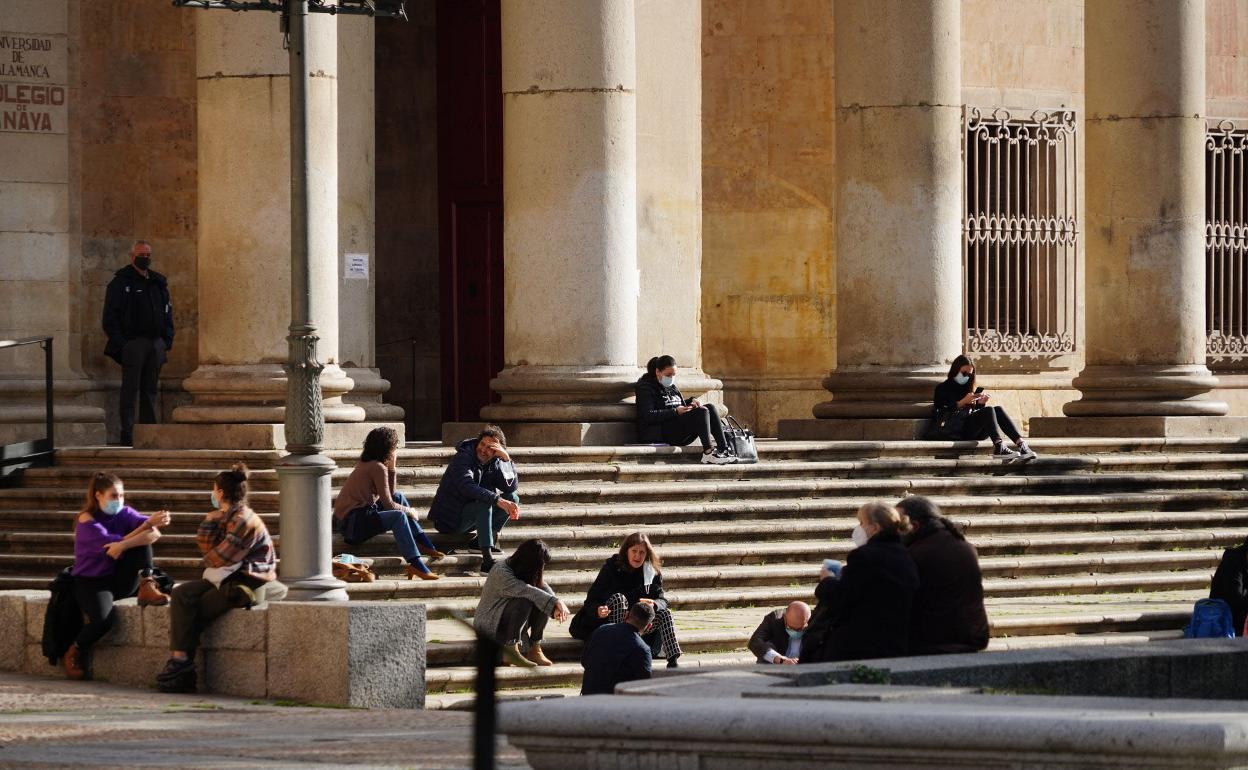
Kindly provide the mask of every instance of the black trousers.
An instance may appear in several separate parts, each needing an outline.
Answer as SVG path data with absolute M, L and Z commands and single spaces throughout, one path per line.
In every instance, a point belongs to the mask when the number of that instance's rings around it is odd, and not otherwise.
M 137 395 L 139 402 L 139 421 L 144 424 L 152 424 L 157 422 L 158 405 L 159 373 L 167 358 L 164 339 L 141 337 L 127 341 L 122 352 L 122 378 L 119 412 L 122 444 L 129 445 L 133 443 L 133 427 L 135 423 L 135 401 Z
M 985 438 L 989 438 L 995 443 L 1001 442 L 1003 434 L 1016 443 L 1021 440 L 1021 435 L 1017 428 L 1003 408 L 999 406 L 993 406 L 980 409 L 967 416 L 963 429 L 963 436 L 967 439 L 979 440 Z
M 549 618 L 535 603 L 523 598 L 513 598 L 508 601 L 499 621 L 496 638 L 502 646 L 520 643 L 526 649 L 541 642 Z
M 253 589 L 259 588 L 267 582 L 245 574 L 233 573 L 217 587 L 207 580 L 196 580 L 178 584 L 171 593 L 170 612 L 170 651 L 182 651 L 193 657 L 197 649 L 202 632 L 214 621 L 236 606 L 230 599 L 225 589 L 233 582 L 238 582 Z
M 113 575 L 98 577 L 74 577 L 74 592 L 80 608 L 88 620 L 74 640 L 80 651 L 88 650 L 111 629 L 115 621 L 114 602 L 135 595 L 142 575 L 147 573 L 153 568 L 153 553 L 151 545 L 128 549 L 116 562 Z
M 706 404 L 662 423 L 663 442 L 675 446 L 685 446 L 695 439 L 699 439 L 704 450 L 712 448 L 711 438 L 714 438 L 716 448 L 726 449 L 726 442 L 717 407 L 712 404 Z

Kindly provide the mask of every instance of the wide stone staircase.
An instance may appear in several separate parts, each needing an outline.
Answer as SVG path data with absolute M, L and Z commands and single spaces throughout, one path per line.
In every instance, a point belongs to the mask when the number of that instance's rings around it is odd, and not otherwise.
M 657 447 L 517 448 L 512 452 L 521 473 L 522 518 L 502 531 L 504 550 L 531 536 L 545 539 L 554 556 L 546 579 L 575 612 L 600 566 L 629 531 L 646 530 L 664 558 L 664 578 L 684 648 L 682 668 L 750 661 L 744 643 L 764 612 L 796 599 L 810 600 L 822 558 L 845 558 L 856 507 L 871 499 L 895 500 L 909 493 L 929 495 L 962 525 L 980 552 L 995 648 L 1137 641 L 1179 636 L 1193 601 L 1203 595 L 1223 549 L 1248 537 L 1248 496 L 1244 473 L 1248 442 L 1239 439 L 1087 440 L 1039 439 L 1031 442 L 1042 457 L 1029 463 L 1003 465 L 969 442 L 760 442 L 761 463 L 750 466 L 698 465 L 696 451 Z M 19 488 L 0 490 L 0 588 L 43 588 L 56 571 L 72 562 L 72 524 L 92 470 L 114 470 L 126 483 L 128 502 L 144 512 L 169 508 L 174 520 L 157 546 L 158 564 L 177 579 L 196 578 L 201 568 L 194 541 L 215 472 L 240 459 L 254 468 L 251 502 L 280 540 L 275 452 L 155 451 L 109 448 L 61 449 L 56 467 L 26 470 Z M 483 579 L 477 554 L 455 554 L 433 566 L 444 578 L 435 582 L 399 580 L 403 568 L 388 534 L 359 548 L 334 547 L 374 559 L 379 581 L 349 586 L 352 598 L 422 601 L 428 607 L 429 706 L 461 707 L 471 702 L 473 647 L 469 632 L 451 616 L 472 614 Z M 545 647 L 557 665 L 540 669 L 502 668 L 498 679 L 510 698 L 573 693 L 580 680 L 579 645 L 552 621 Z M 440 446 L 411 444 L 400 452 L 399 484 L 417 508 L 427 508 L 450 451 Z M 335 488 L 348 474 L 356 453 L 336 452 Z

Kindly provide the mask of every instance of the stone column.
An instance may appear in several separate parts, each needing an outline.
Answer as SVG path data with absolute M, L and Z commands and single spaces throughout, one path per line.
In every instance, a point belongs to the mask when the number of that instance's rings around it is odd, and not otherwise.
M 780 421 L 781 438 L 913 438 L 919 422 L 929 414 L 932 392 L 961 346 L 961 151 L 960 0 L 836 0 L 835 10 L 837 366 L 823 382 L 834 398 L 814 407 L 815 420 Z
M 1207 396 L 1218 383 L 1205 364 L 1204 150 L 1205 140 L 1205 3 L 1201 0 L 1098 0 L 1085 8 L 1086 72 L 1086 225 L 1086 367 L 1073 383 L 1083 397 L 1064 406 L 1065 418 L 1034 419 L 1031 426 L 1034 435 L 1167 436 L 1243 431 L 1242 421 L 1219 418 L 1228 406 Z
M 637 73 L 637 255 L 640 279 L 638 318 L 638 365 L 643 366 L 654 355 L 672 354 L 679 366 L 678 383 L 683 394 L 722 404 L 722 383 L 703 373 L 701 321 L 702 225 L 702 37 L 700 0 L 636 0 Z
M 375 160 L 374 24 L 399 22 L 362 16 L 338 15 L 338 133 L 339 325 L 339 353 L 343 370 L 354 384 L 345 400 L 361 407 L 370 421 L 403 421 L 403 408 L 381 402 L 391 384 L 380 376 L 375 357 L 377 327 L 375 317 Z M 346 269 L 349 255 L 365 255 L 368 266 L 363 277 Z
M 216 426 L 189 431 L 179 426 L 136 426 L 136 446 L 173 446 L 195 441 L 201 446 L 273 448 L 284 447 L 286 333 L 290 317 L 290 182 L 288 65 L 276 14 L 201 12 L 196 15 L 198 90 L 198 206 L 199 366 L 183 384 L 195 401 L 174 411 L 175 423 Z M 356 444 L 358 430 L 335 430 L 333 423 L 360 423 L 366 418 L 363 408 L 342 402 L 352 384 L 339 365 L 338 343 L 337 102 L 337 18 L 315 13 L 309 21 L 309 37 L 315 39 L 315 49 L 332 53 L 321 64 L 311 92 L 315 145 L 313 163 L 321 167 L 323 185 L 309 191 L 322 215 L 314 223 L 329 232 L 312 243 L 332 245 L 310 253 L 320 360 L 326 365 L 320 380 L 325 400 L 326 447 Z
M 502 0 L 502 82 L 504 94 L 504 169 L 505 345 L 506 368 L 491 384 L 503 401 L 482 410 L 482 418 L 510 424 L 514 440 L 521 443 L 615 443 L 632 440 L 634 411 L 625 401 L 637 376 L 637 307 L 638 297 L 636 175 L 637 166 L 635 24 L 633 0 Z
M 78 280 L 72 255 L 78 248 L 70 156 L 72 82 L 70 55 L 70 5 L 66 0 L 10 0 L 0 11 L 0 33 L 7 41 L 0 54 L 0 162 L 0 340 L 53 336 L 56 437 L 59 444 L 104 444 L 104 410 L 87 402 L 96 387 L 83 376 L 77 364 L 81 359 L 80 338 L 70 318 Z M 38 439 L 45 435 L 45 357 L 40 345 L 0 350 L 0 444 Z M 99 323 L 98 307 L 93 322 Z

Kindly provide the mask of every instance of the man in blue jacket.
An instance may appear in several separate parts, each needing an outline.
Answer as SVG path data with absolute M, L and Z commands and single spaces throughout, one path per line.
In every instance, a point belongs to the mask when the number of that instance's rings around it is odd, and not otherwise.
M 505 436 L 500 428 L 491 425 L 484 428 L 477 437 L 459 442 L 455 455 L 443 475 L 431 506 L 430 517 L 437 530 L 443 533 L 464 534 L 475 531 L 478 537 L 468 545 L 472 549 L 479 549 L 482 555 L 482 572 L 488 572 L 494 564 L 493 554 L 503 552 L 496 546 L 498 534 L 507 521 L 519 519 L 518 474 L 506 449 Z
M 145 241 L 139 240 L 130 250 L 131 264 L 117 271 L 107 288 L 102 321 L 103 329 L 107 336 L 105 354 L 119 363 L 123 368 L 120 398 L 121 445 L 132 445 L 135 419 L 135 398 L 139 398 L 139 421 L 144 424 L 157 423 L 157 401 L 160 371 L 172 347 L 174 331 L 170 294 L 165 276 L 151 269 L 152 247 Z
M 652 655 L 649 645 L 641 638 L 654 619 L 655 615 L 654 605 L 638 601 L 630 609 L 624 622 L 607 624 L 595 630 L 585 648 L 582 657 L 583 674 L 582 695 L 613 694 L 617 684 L 630 681 L 650 679 L 652 670 Z

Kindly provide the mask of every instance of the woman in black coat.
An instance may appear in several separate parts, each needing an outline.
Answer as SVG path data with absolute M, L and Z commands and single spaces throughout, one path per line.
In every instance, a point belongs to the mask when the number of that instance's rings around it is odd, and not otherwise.
M 570 633 L 574 638 L 587 641 L 596 629 L 605 624 L 624 622 L 629 608 L 640 601 L 654 606 L 655 616 L 653 624 L 641 637 L 651 646 L 653 658 L 666 657 L 668 668 L 677 668 L 681 650 L 674 630 L 674 621 L 664 594 L 660 569 L 661 562 L 647 535 L 637 532 L 625 538 L 618 553 L 607 559 L 589 590 L 585 602 L 571 622 Z
M 954 440 L 979 440 L 989 437 L 994 448 L 993 457 L 1005 461 L 1017 459 L 1030 460 L 1036 457 L 1005 410 L 999 406 L 988 407 L 989 394 L 976 390 L 976 371 L 974 363 L 965 355 L 960 355 L 953 361 L 946 380 L 935 388 L 933 410 L 933 432 L 937 437 Z M 1005 446 L 1004 436 L 1014 442 L 1016 449 L 1012 450 Z
M 982 577 L 976 550 L 965 538 L 957 525 L 942 516 L 938 507 L 924 496 L 910 496 L 900 501 L 896 507 L 911 520 L 912 530 L 902 539 L 917 569 L 920 584 L 914 599 L 910 640 L 910 655 L 921 655 L 977 652 L 986 648 L 989 640 L 989 626 L 984 604 Z
M 713 464 L 732 464 L 737 459 L 727 451 L 726 441 L 717 407 L 713 404 L 703 404 L 696 398 L 685 399 L 675 384 L 675 359 L 668 354 L 649 359 L 646 373 L 635 383 L 635 395 L 639 441 L 646 443 L 662 443 L 674 446 L 684 446 L 699 438 L 703 449 L 702 462 Z
M 908 655 L 913 597 L 919 586 L 919 577 L 913 561 L 902 544 L 901 537 L 909 528 L 909 520 L 892 506 L 881 502 L 872 502 L 859 509 L 853 539 L 859 546 L 850 552 L 839 576 L 825 577 L 816 589 L 817 605 L 803 640 L 800 662 L 805 663 L 896 657 Z

